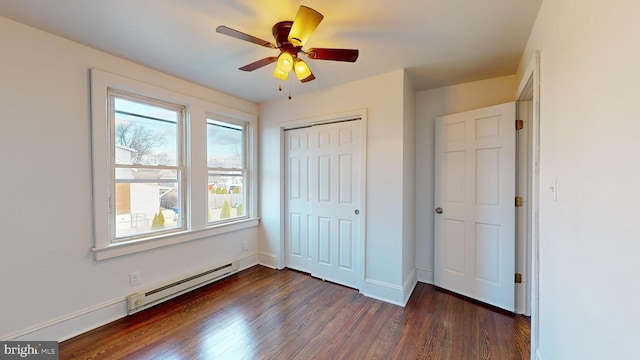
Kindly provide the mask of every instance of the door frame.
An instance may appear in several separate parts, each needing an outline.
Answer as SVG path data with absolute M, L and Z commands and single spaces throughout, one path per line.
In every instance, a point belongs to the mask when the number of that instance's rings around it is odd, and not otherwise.
M 297 128 L 334 123 L 359 119 L 361 120 L 361 146 L 360 144 L 361 158 L 360 164 L 361 177 L 359 187 L 361 203 L 360 206 L 360 243 L 358 247 L 359 254 L 356 259 L 357 263 L 355 267 L 358 290 L 361 294 L 364 289 L 365 280 L 366 256 L 366 230 L 367 208 L 366 204 L 367 154 L 367 131 L 368 127 L 367 112 L 367 108 L 362 108 L 338 113 L 322 115 L 312 117 L 280 122 L 280 154 L 281 164 L 288 160 L 285 157 L 287 153 L 285 146 L 285 131 Z M 287 213 L 286 184 L 286 174 L 285 167 L 283 164 L 280 168 L 280 177 L 282 180 L 280 186 L 280 207 L 281 211 L 280 222 L 280 231 L 281 237 L 279 243 L 278 254 L 278 269 L 285 269 L 285 235 L 287 230 L 285 220 Z
M 541 92 L 540 82 L 541 52 L 536 50 L 524 71 L 516 92 L 516 104 L 520 101 L 526 101 L 531 90 L 531 118 L 529 119 L 526 150 L 529 154 L 527 168 L 527 189 L 524 195 L 526 200 L 526 237 L 518 239 L 518 246 L 527 251 L 526 258 L 527 264 L 523 267 L 528 271 L 523 276 L 528 287 L 524 293 L 529 295 L 524 297 L 521 292 L 516 292 L 516 304 L 522 304 L 524 308 L 529 310 L 531 317 L 531 358 L 535 359 L 539 350 L 539 225 L 540 214 L 539 210 L 540 188 L 540 120 L 541 116 L 540 112 Z

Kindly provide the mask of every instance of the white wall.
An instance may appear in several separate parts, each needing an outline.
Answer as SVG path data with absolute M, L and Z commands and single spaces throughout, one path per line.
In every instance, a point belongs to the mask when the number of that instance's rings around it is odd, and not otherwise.
M 201 87 L 0 17 L 0 41 L 2 48 L 0 59 L 0 107 L 1 111 L 0 156 L 2 203 L 0 207 L 0 282 L 2 289 L 0 300 L 0 339 L 15 338 L 49 340 L 61 340 L 125 315 L 124 299 L 126 295 L 185 274 L 240 258 L 247 264 L 256 262 L 258 230 L 254 228 L 204 240 L 195 241 L 104 261 L 94 261 L 93 254 L 91 193 L 89 69 L 93 67 L 201 98 L 256 115 L 258 105 Z M 142 271 L 142 285 L 129 287 L 129 272 Z M 242 240 L 248 240 L 250 251 L 242 251 Z
M 283 233 L 281 232 L 282 156 L 280 128 L 284 122 L 324 116 L 359 109 L 366 109 L 368 117 L 367 150 L 367 187 L 366 210 L 363 214 L 366 218 L 365 283 L 364 294 L 404 305 L 403 272 L 403 247 L 407 246 L 409 234 L 405 236 L 403 215 L 404 207 L 403 199 L 405 195 L 412 195 L 413 189 L 404 189 L 411 184 L 403 177 L 411 173 L 404 159 L 413 155 L 404 153 L 412 147 L 405 148 L 405 124 L 410 127 L 410 118 L 404 116 L 405 76 L 403 69 L 385 74 L 346 84 L 320 92 L 300 95 L 293 94 L 293 100 L 288 100 L 284 94 L 283 99 L 260 105 L 260 196 L 262 223 L 259 248 L 262 261 L 272 260 L 273 266 L 277 266 L 280 259 Z
M 492 105 L 514 101 L 518 78 L 514 75 L 418 92 L 416 96 L 416 198 L 416 244 L 415 261 L 417 272 L 418 280 L 422 282 L 433 283 L 434 257 L 433 227 L 434 211 L 434 144 L 435 118 L 444 115 L 467 111 Z
M 640 98 L 640 56 L 638 16 L 640 12 L 640 2 L 633 0 L 598 1 L 594 0 L 554 0 L 543 3 L 521 63 L 520 76 L 536 50 L 542 50 L 541 68 L 540 253 L 539 359 L 629 359 L 638 357 L 640 307 L 638 303 L 640 284 L 638 257 L 640 250 L 640 226 L 638 204 L 640 197 L 640 147 L 637 103 Z M 553 201 L 549 187 L 555 177 L 558 181 L 557 201 Z

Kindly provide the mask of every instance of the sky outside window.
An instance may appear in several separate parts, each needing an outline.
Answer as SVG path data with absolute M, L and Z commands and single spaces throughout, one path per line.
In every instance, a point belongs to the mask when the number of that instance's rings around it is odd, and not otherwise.
M 207 159 L 208 167 L 225 168 L 235 168 L 239 169 L 243 168 L 243 127 L 239 125 L 208 119 L 207 124 L 207 137 L 208 141 L 207 150 Z
M 178 152 L 177 147 L 177 126 L 181 113 L 177 111 L 117 97 L 114 99 L 116 118 L 115 144 L 136 150 L 132 155 L 132 162 L 147 165 L 177 165 Z

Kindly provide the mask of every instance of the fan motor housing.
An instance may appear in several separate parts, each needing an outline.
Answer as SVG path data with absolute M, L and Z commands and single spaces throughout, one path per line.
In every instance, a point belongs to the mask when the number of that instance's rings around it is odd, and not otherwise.
M 272 29 L 272 33 L 276 42 L 278 48 L 282 51 L 290 53 L 294 58 L 297 57 L 298 52 L 300 52 L 302 47 L 300 46 L 294 46 L 289 42 L 288 38 L 293 22 L 294 21 L 282 21 L 275 24 Z

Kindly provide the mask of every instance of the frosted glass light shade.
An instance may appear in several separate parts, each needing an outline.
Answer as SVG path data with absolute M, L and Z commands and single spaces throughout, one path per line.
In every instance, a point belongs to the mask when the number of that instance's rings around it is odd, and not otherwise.
M 281 81 L 286 81 L 288 77 L 289 72 L 284 72 L 282 71 L 276 66 L 274 70 L 273 76 L 278 79 L 283 80 Z
M 276 67 L 281 71 L 285 73 L 287 73 L 292 70 L 294 59 L 293 61 L 293 56 L 287 52 L 282 52 L 278 58 Z
M 294 70 L 298 79 L 302 82 L 313 80 L 309 78 L 313 76 L 313 75 L 310 69 L 306 63 L 301 59 L 299 59 L 299 58 L 295 60 L 294 65 Z

